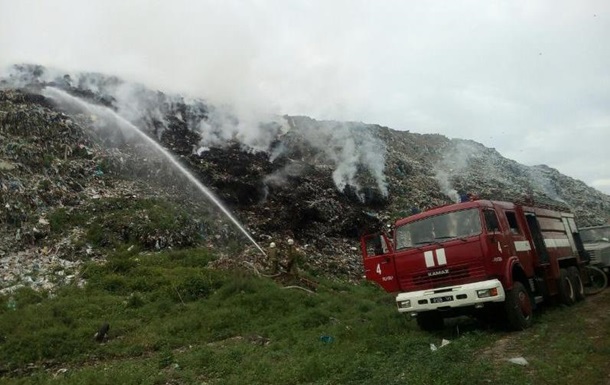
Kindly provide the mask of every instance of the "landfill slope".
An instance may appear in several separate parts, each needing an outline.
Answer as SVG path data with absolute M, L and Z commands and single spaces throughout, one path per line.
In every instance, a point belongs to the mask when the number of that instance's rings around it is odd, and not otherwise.
M 109 251 L 133 247 L 149 253 L 169 248 L 208 247 L 221 254 L 217 266 L 242 266 L 243 259 L 265 269 L 267 261 L 213 206 L 155 154 L 140 148 L 141 144 L 102 136 L 95 128 L 99 117 L 59 105 L 56 100 L 43 96 L 45 87 L 59 88 L 88 103 L 111 108 L 159 142 L 218 197 L 263 247 L 274 241 L 282 248 L 290 237 L 306 255 L 305 266 L 311 272 L 355 279 L 362 275 L 358 239 L 360 234 L 413 212 L 452 202 L 461 194 L 472 192 L 484 199 L 534 201 L 557 205 L 574 212 L 579 226 L 606 223 L 610 217 L 610 197 L 547 166 L 524 166 L 476 142 L 433 134 L 420 134 L 362 123 L 322 121 L 300 116 L 284 116 L 257 123 L 243 121 L 201 100 L 166 94 L 97 74 L 43 76 L 46 70 L 41 66 L 18 67 L 10 80 L 0 81 L 0 161 L 1 220 L 0 237 L 0 272 L 4 291 L 22 284 L 46 290 L 64 282 L 79 281 L 79 265 L 88 260 L 102 260 Z M 120 102 L 125 89 L 130 90 L 130 104 Z
M 186 247 L 198 244 L 198 222 L 178 212 L 172 220 L 180 224 L 179 231 L 169 232 L 162 228 L 146 226 L 155 210 L 146 210 L 152 207 L 164 207 L 160 199 L 165 199 L 168 193 L 141 182 L 133 176 L 137 167 L 129 168 L 131 177 L 119 176 L 121 165 L 130 155 L 100 147 L 73 118 L 55 110 L 45 98 L 38 95 L 9 90 L 0 92 L 0 267 L 0 294 L 25 286 L 41 290 L 50 290 L 59 285 L 79 281 L 79 267 L 86 261 L 103 260 L 107 251 L 115 248 L 121 242 L 136 244 L 144 250 L 151 250 L 172 247 Z M 119 215 L 128 208 L 132 209 L 124 216 Z

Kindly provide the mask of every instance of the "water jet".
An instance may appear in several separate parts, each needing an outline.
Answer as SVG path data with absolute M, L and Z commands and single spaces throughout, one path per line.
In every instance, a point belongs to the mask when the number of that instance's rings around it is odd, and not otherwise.
M 74 107 L 102 119 L 115 122 L 118 128 L 143 139 L 146 144 L 159 153 L 171 164 L 174 169 L 179 171 L 184 176 L 220 210 L 258 249 L 263 255 L 267 255 L 261 247 L 252 237 L 241 224 L 223 204 L 218 197 L 189 171 L 165 148 L 132 123 L 110 108 L 89 103 L 62 90 L 52 87 L 46 87 L 42 92 L 43 95 L 52 99 L 59 103 Z

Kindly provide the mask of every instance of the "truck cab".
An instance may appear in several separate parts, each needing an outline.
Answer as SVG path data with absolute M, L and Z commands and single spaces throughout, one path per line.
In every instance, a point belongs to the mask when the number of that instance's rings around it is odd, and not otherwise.
M 582 228 L 580 229 L 582 241 L 585 249 L 588 252 L 590 260 L 590 264 L 600 268 L 608 275 L 610 274 L 610 225 L 601 225 L 599 226 L 594 226 Z

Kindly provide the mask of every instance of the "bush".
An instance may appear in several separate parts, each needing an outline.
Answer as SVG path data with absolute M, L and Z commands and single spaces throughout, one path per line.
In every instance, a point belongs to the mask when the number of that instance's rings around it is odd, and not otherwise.
M 191 301 L 199 299 L 207 298 L 213 291 L 212 283 L 211 281 L 200 276 L 190 276 L 181 281 L 175 288 L 176 300 Z

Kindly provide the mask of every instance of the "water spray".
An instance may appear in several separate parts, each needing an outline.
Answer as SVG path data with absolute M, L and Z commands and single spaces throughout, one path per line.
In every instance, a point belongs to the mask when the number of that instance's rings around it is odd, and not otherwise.
M 232 221 L 235 226 L 254 244 L 263 255 L 267 255 L 264 251 L 240 223 L 213 193 L 213 192 L 199 181 L 196 177 L 177 161 L 173 155 L 156 141 L 147 135 L 133 124 L 110 108 L 91 104 L 71 95 L 66 92 L 56 88 L 51 87 L 47 87 L 43 90 L 42 94 L 54 100 L 76 106 L 80 109 L 95 115 L 114 119 L 120 126 L 120 128 L 126 128 L 144 140 L 155 149 L 159 151 L 177 169 L 191 182 Z

